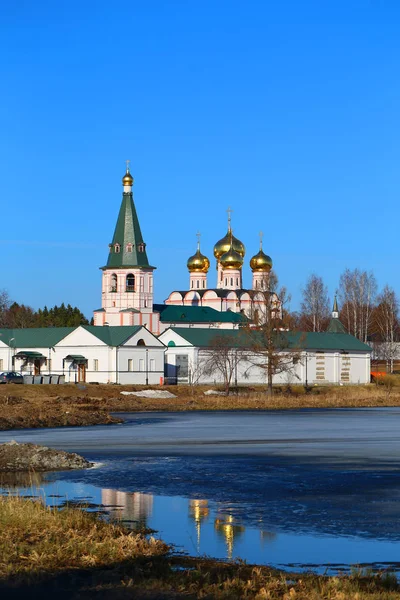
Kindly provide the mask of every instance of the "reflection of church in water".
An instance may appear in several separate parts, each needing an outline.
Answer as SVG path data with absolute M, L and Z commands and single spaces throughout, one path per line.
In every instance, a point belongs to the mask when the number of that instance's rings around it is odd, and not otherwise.
M 113 508 L 118 511 L 118 516 L 124 520 L 128 521 L 132 521 L 135 528 L 143 528 L 147 527 L 148 518 L 152 516 L 153 504 L 153 495 L 149 494 L 145 494 L 138 492 L 125 492 L 107 489 L 102 489 L 102 504 Z

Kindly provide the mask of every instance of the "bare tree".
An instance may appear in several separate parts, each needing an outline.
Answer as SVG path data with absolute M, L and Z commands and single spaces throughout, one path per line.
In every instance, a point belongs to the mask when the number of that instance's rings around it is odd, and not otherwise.
M 7 327 L 8 312 L 11 304 L 11 301 L 8 292 L 5 290 L 1 290 L 0 293 L 0 327 Z
M 387 285 L 379 295 L 377 299 L 377 305 L 373 312 L 373 329 L 379 339 L 379 356 L 386 361 L 388 370 L 393 374 L 393 365 L 397 350 L 398 329 L 399 325 L 398 319 L 399 307 L 399 302 L 394 290 Z
M 308 331 L 319 332 L 325 329 L 330 315 L 328 289 L 321 277 L 313 273 L 309 277 L 304 288 L 302 290 L 302 295 L 303 299 L 301 305 L 301 320 L 304 324 L 304 328 Z
M 299 336 L 296 344 L 291 343 L 290 335 L 287 330 L 291 314 L 284 308 L 290 301 L 290 296 L 285 287 L 281 287 L 278 291 L 272 290 L 266 294 L 263 313 L 264 317 L 262 322 L 246 328 L 248 353 L 247 361 L 253 366 L 263 370 L 266 374 L 268 395 L 273 396 L 273 380 L 276 375 L 284 373 L 288 375 L 295 373 L 296 365 L 301 359 L 301 336 Z M 279 311 L 276 307 L 276 303 L 271 303 L 270 292 L 274 292 L 279 300 Z M 276 277 L 276 286 L 278 282 Z
M 368 273 L 365 271 L 346 269 L 340 277 L 339 288 L 339 295 L 342 307 L 341 314 L 341 319 L 344 321 L 348 331 L 366 344 L 371 324 L 371 315 L 377 291 L 377 285 L 375 277 L 372 272 Z
M 245 337 L 239 334 L 233 335 L 224 335 L 220 334 L 214 338 L 211 346 L 202 352 L 202 356 L 197 359 L 201 361 L 201 370 L 206 376 L 218 375 L 222 377 L 226 395 L 229 395 L 232 384 L 237 382 L 237 371 L 239 364 L 247 358 L 248 352 L 246 348 L 246 341 Z

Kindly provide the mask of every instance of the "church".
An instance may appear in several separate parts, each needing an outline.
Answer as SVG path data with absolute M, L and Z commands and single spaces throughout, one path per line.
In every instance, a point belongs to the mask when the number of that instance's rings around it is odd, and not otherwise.
M 232 341 L 232 353 L 245 344 L 246 325 L 254 328 L 263 323 L 263 310 L 281 311 L 279 298 L 269 290 L 272 259 L 264 252 L 261 237 L 259 250 L 249 260 L 252 273 L 251 286 L 244 286 L 242 271 L 246 252 L 244 244 L 232 233 L 230 209 L 226 233 L 213 247 L 217 277 L 211 287 L 208 280 L 210 261 L 201 251 L 199 238 L 196 251 L 186 262 L 189 274 L 188 289 L 171 291 L 164 304 L 154 304 L 154 266 L 150 264 L 133 197 L 133 179 L 128 166 L 122 180 L 122 199 L 112 240 L 109 244 L 106 264 L 102 266 L 101 307 L 94 311 L 94 326 L 62 327 L 35 329 L 0 329 L 0 370 L 15 370 L 24 374 L 27 383 L 86 382 L 155 385 L 165 383 L 194 383 L 194 373 L 199 374 L 202 359 L 220 336 Z M 293 361 L 293 367 L 283 375 L 274 378 L 274 383 L 322 384 L 360 384 L 369 382 L 371 348 L 346 332 L 339 321 L 336 300 L 328 332 L 302 334 L 287 332 L 288 342 L 299 350 L 297 335 L 301 336 L 301 358 Z M 266 384 L 265 369 L 243 363 L 234 377 L 238 384 Z M 196 383 L 215 385 L 221 383 L 222 375 L 202 373 Z M 254 351 L 246 347 L 247 356 Z

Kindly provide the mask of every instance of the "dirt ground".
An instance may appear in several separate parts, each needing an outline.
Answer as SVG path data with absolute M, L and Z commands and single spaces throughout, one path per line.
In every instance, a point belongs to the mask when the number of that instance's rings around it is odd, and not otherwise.
M 267 396 L 265 388 L 249 387 L 233 390 L 231 395 L 203 395 L 210 388 L 202 386 L 156 386 L 150 389 L 167 390 L 177 397 L 171 398 L 142 398 L 135 396 L 123 396 L 120 391 L 139 391 L 147 388 L 140 386 L 99 385 L 89 384 L 41 385 L 10 385 L 0 385 L 0 429 L 4 430 L 8 429 L 109 424 L 122 421 L 110 415 L 116 412 L 157 411 L 218 410 L 269 410 L 302 408 L 347 407 L 400 406 L 400 385 L 389 388 L 372 384 L 364 386 L 332 387 L 315 387 L 307 392 L 300 386 L 276 390 L 272 399 Z

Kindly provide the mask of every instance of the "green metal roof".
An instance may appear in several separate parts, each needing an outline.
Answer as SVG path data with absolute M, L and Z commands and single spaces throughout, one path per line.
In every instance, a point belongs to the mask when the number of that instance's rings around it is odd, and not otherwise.
M 342 333 L 347 334 L 347 330 L 338 318 L 331 318 L 331 319 L 326 331 L 329 333 L 333 333 L 337 334 Z
M 0 340 L 13 348 L 49 348 L 54 346 L 72 332 L 81 327 L 95 336 L 104 343 L 110 346 L 119 346 L 143 327 L 141 326 L 91 326 L 66 327 L 42 328 L 10 329 L 0 329 Z
M 160 309 L 160 321 L 166 323 L 166 322 L 175 323 L 179 322 L 198 323 L 210 322 L 239 323 L 248 322 L 248 319 L 240 313 L 235 313 L 231 311 L 218 311 L 210 307 L 192 306 L 178 306 L 166 305 L 164 308 Z
M 45 358 L 45 357 L 42 353 L 33 351 L 21 351 L 16 354 L 17 359 L 18 358 Z
M 87 325 L 81 327 L 89 332 L 106 344 L 114 347 L 122 345 L 125 342 L 142 328 L 142 326 L 85 326 Z
M 317 333 L 295 332 L 278 332 L 278 335 L 282 337 L 282 346 L 288 349 L 299 350 L 319 350 L 371 352 L 371 348 L 354 337 L 346 333 Z M 213 345 L 218 338 L 232 341 L 232 347 L 251 347 L 258 343 L 262 345 L 262 332 L 255 330 L 246 331 L 241 330 L 181 328 L 170 328 L 187 341 L 189 345 L 201 347 L 209 347 Z
M 0 340 L 7 344 L 9 346 L 15 348 L 47 348 L 52 347 L 77 328 L 75 327 L 49 327 L 47 328 L 36 328 L 14 329 L 0 329 Z
M 124 268 L 131 267 L 148 268 L 155 269 L 149 265 L 145 247 L 133 199 L 133 192 L 124 192 L 120 209 L 109 254 L 106 268 Z M 132 244 L 132 252 L 127 251 L 127 244 Z M 116 253 L 115 248 L 116 243 L 120 245 L 120 251 Z M 139 251 L 140 245 L 143 245 L 143 251 Z

